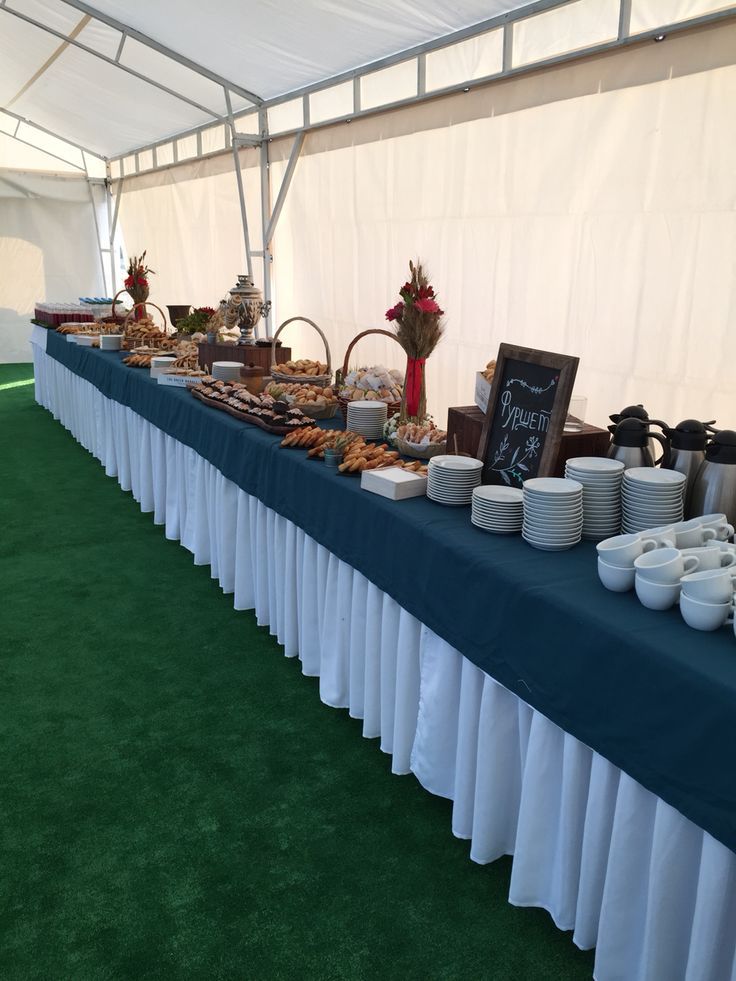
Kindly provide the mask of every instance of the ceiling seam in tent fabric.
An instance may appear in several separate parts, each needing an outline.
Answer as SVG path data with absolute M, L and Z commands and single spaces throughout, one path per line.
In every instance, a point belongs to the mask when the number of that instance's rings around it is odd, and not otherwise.
M 245 88 L 207 69 L 203 66 L 139 31 L 107 15 L 90 5 L 78 0 L 61 0 L 66 4 L 117 30 L 168 57 L 197 74 L 210 80 L 251 102 L 256 106 L 260 106 L 264 101 L 261 97 Z
M 7 104 L 5 108 L 8 108 L 18 101 L 23 94 L 28 91 L 31 87 L 48 69 L 58 58 L 69 45 L 69 40 L 64 40 L 44 63 L 23 86 Z M 71 32 L 68 36 L 69 39 L 75 39 L 92 19 L 86 14 Z

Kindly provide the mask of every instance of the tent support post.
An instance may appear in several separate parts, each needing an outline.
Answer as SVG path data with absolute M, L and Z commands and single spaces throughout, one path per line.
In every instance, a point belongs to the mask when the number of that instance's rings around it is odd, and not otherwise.
M 227 114 L 232 136 L 231 144 L 238 191 L 246 258 L 247 274 L 252 277 L 252 259 L 243 182 L 235 125 L 233 116 L 231 99 L 229 89 L 224 89 L 227 108 Z
M 109 250 L 111 285 L 111 296 L 114 297 L 117 290 L 116 272 L 115 233 L 122 190 L 123 180 L 118 183 L 114 212 L 112 208 L 112 179 L 110 162 L 106 161 L 106 200 L 108 220 Z
M 99 256 L 101 269 L 103 290 L 106 290 L 106 275 L 104 257 L 105 248 L 103 250 L 100 234 L 100 229 L 92 183 L 90 181 L 89 174 L 85 166 L 85 172 L 88 191 L 92 208 L 96 234 L 97 247 Z
M 259 126 L 261 137 L 260 160 L 261 205 L 262 240 L 263 292 L 265 302 L 272 303 L 272 257 L 270 247 L 270 242 L 267 238 L 269 216 L 271 212 L 271 189 L 268 130 L 268 118 L 266 110 L 259 110 Z M 266 336 L 272 336 L 271 323 L 271 308 L 265 318 Z

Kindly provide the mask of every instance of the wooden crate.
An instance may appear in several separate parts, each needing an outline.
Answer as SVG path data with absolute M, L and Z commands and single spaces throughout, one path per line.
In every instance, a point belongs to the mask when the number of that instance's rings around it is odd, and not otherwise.
M 263 368 L 268 375 L 271 365 L 271 346 L 245 345 L 240 346 L 227 344 L 202 342 L 198 344 L 198 358 L 200 366 L 207 371 L 211 371 L 211 364 L 216 361 L 235 361 L 245 364 L 254 364 Z M 291 351 L 289 347 L 280 346 L 276 348 L 276 357 L 277 363 L 283 363 L 291 359 Z
M 473 457 L 477 455 L 485 413 L 474 406 L 453 407 L 448 410 L 447 439 L 447 453 L 466 453 Z M 610 443 L 610 436 L 609 432 L 585 423 L 581 432 L 563 432 L 554 472 L 551 476 L 564 477 L 565 461 L 578 456 L 606 456 Z

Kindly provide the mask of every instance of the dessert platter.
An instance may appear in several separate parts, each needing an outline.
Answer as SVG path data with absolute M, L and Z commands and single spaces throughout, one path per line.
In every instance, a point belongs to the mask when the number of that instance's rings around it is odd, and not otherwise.
M 192 395 L 205 404 L 227 412 L 235 418 L 259 427 L 268 432 L 278 435 L 283 435 L 311 425 L 312 421 L 296 407 L 289 407 L 287 403 L 278 401 L 268 394 L 254 395 L 242 384 L 234 382 L 225 382 L 206 375 L 199 383 L 189 389 Z

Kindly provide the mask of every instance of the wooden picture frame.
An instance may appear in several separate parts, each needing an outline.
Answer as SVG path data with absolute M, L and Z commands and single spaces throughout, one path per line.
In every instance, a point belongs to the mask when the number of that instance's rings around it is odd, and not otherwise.
M 482 482 L 521 487 L 523 481 L 535 476 L 550 476 L 554 471 L 579 361 L 576 357 L 502 343 L 499 348 L 491 390 L 477 455 L 483 461 Z

